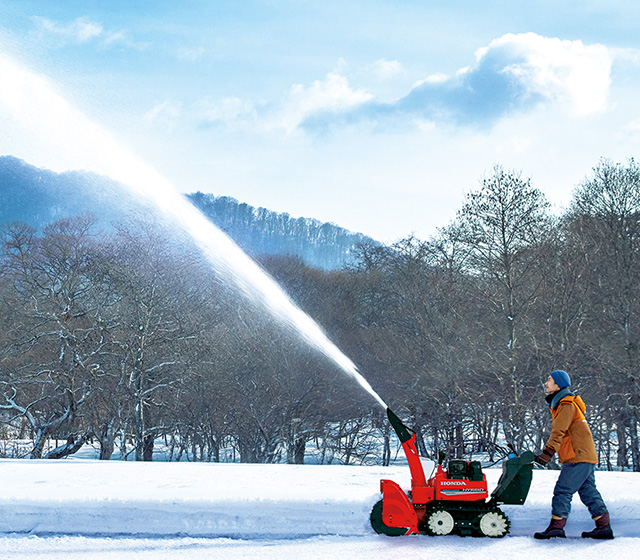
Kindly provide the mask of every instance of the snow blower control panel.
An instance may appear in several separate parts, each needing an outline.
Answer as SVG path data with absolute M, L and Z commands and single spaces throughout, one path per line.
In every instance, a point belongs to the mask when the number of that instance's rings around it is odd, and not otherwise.
M 434 476 L 428 480 L 425 487 L 412 487 L 412 504 L 421 504 L 436 500 L 449 500 L 453 499 L 465 501 L 470 501 L 487 498 L 488 494 L 486 478 L 478 461 L 469 462 L 460 460 L 451 460 L 446 471 L 440 463 Z

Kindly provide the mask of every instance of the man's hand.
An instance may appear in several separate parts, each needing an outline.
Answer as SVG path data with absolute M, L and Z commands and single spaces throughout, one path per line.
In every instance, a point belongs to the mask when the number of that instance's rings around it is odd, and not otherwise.
M 535 462 L 543 466 L 546 466 L 552 458 L 555 453 L 555 451 L 549 447 L 545 447 L 543 451 L 535 458 Z

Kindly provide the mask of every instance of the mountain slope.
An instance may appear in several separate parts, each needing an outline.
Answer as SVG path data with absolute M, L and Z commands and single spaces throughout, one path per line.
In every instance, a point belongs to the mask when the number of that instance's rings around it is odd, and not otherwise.
M 336 269 L 352 263 L 358 245 L 376 243 L 373 239 L 358 233 L 354 233 L 330 223 L 323 223 L 315 219 L 303 218 L 294 218 L 285 213 L 279 213 L 241 203 L 230 197 L 205 194 L 198 192 L 187 196 L 210 220 L 229 235 L 244 250 L 254 255 L 290 255 L 299 257 L 307 264 L 314 267 L 326 269 Z
M 40 227 L 57 219 L 88 213 L 95 215 L 100 226 L 109 228 L 114 222 L 149 218 L 153 211 L 134 198 L 128 190 L 110 179 L 85 172 L 56 173 L 49 170 L 37 168 L 11 156 L 2 156 L 0 160 L 0 224 L 16 221 L 25 222 L 35 227 Z M 298 257 L 310 266 L 325 269 L 337 269 L 353 263 L 357 244 L 376 242 L 361 234 L 350 232 L 335 225 L 305 218 L 293 218 L 285 213 L 278 213 L 262 208 L 255 208 L 229 197 L 198 192 L 185 196 L 216 225 L 224 231 L 244 250 L 253 256 L 272 255 L 285 255 Z

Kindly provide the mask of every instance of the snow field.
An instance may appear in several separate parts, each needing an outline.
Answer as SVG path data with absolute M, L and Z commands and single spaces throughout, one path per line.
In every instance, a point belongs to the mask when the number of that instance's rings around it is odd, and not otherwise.
M 523 506 L 502 506 L 511 520 L 511 534 L 503 539 L 417 536 L 394 538 L 374 534 L 369 524 L 369 512 L 379 497 L 379 479 L 389 477 L 408 489 L 411 477 L 407 466 L 382 467 L 189 463 L 148 463 L 72 460 L 56 461 L 0 460 L 2 487 L 0 494 L 0 559 L 58 558 L 68 560 L 91 558 L 128 560 L 132 558 L 230 558 L 338 558 L 471 558 L 478 560 L 517 556 L 520 560 L 571 551 L 569 558 L 593 559 L 612 554 L 619 560 L 640 557 L 640 473 L 597 472 L 597 483 L 610 510 L 616 539 L 608 542 L 585 541 L 578 536 L 593 525 L 588 513 L 577 497 L 566 530 L 568 535 L 579 538 L 550 542 L 535 542 L 530 535 L 548 524 L 550 503 L 557 471 L 536 470 L 527 503 Z M 490 491 L 496 485 L 501 469 L 485 469 Z
M 617 538 L 612 541 L 588 541 L 581 539 L 567 539 L 560 541 L 536 541 L 530 537 L 506 537 L 502 539 L 482 539 L 451 536 L 432 538 L 421 536 L 394 538 L 376 535 L 363 537 L 326 536 L 291 540 L 249 540 L 180 538 L 158 539 L 64 537 L 0 537 L 0 560 L 206 560 L 213 559 L 236 560 L 444 560 L 538 560 L 548 558 L 563 558 L 569 560 L 636 560 L 640 551 L 639 539 Z

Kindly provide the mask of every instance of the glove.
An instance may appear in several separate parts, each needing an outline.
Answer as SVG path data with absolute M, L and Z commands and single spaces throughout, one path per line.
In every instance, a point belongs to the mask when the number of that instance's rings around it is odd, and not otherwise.
M 543 466 L 546 466 L 552 458 L 555 453 L 555 451 L 549 447 L 545 447 L 543 451 L 535 458 L 535 462 Z

